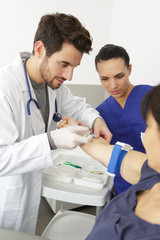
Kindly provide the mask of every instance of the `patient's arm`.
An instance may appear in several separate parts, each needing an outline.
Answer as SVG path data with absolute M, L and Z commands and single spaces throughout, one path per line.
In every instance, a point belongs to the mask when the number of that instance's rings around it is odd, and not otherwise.
M 134 184 L 138 182 L 141 174 L 141 169 L 143 164 L 147 157 L 146 158 L 146 154 L 140 152 L 134 151 L 129 151 L 125 156 L 123 159 L 121 166 L 120 173 L 121 171 L 121 175 L 124 179 L 132 184 Z M 107 167 L 109 162 L 114 145 L 110 145 L 101 137 L 97 139 L 93 139 L 90 143 L 84 144 L 80 146 L 87 154 L 101 162 L 101 163 Z
M 143 164 L 146 159 L 146 154 L 136 151 L 130 151 L 124 156 L 121 166 L 121 170 L 120 168 L 121 175 L 124 179 L 132 184 L 134 184 L 138 182 L 141 174 L 141 169 Z M 107 167 L 109 162 L 114 145 L 110 145 L 107 141 L 100 137 L 96 139 L 93 138 L 91 142 L 84 144 L 80 146 L 87 154 L 101 162 L 101 163 Z M 77 123 L 73 118 L 67 117 L 66 119 L 65 117 L 61 123 L 62 127 L 66 127 L 72 125 L 72 124 Z

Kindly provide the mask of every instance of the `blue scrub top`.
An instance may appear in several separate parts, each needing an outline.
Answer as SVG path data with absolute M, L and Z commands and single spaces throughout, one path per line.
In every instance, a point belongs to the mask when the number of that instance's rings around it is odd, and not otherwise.
M 118 102 L 111 96 L 108 98 L 96 108 L 99 112 L 102 117 L 105 121 L 113 136 L 110 144 L 114 144 L 118 141 L 130 144 L 133 148 L 133 149 L 141 152 L 145 152 L 140 136 L 140 133 L 145 131 L 146 127 L 144 120 L 142 118 L 140 111 L 140 105 L 144 95 L 153 87 L 148 85 L 136 85 L 132 90 L 127 99 L 123 110 Z M 128 189 L 132 185 L 127 182 L 117 173 L 114 180 L 115 191 L 116 195 Z

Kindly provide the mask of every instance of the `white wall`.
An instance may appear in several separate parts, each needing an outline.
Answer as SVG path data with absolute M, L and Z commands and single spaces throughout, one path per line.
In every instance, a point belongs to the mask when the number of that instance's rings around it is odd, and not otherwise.
M 160 4 L 160 0 L 86 0 L 9 0 L 0 0 L 0 66 L 10 63 L 15 57 L 18 51 L 31 51 L 34 35 L 41 16 L 47 13 L 57 12 L 62 12 L 77 16 L 90 32 L 93 37 L 93 50 L 90 55 L 84 55 L 80 66 L 75 70 L 75 73 L 71 83 L 76 84 L 100 84 L 99 78 L 94 65 L 94 58 L 98 51 L 104 44 L 113 43 L 121 45 L 125 47 L 130 55 L 133 68 L 131 80 L 134 84 L 145 83 L 152 84 L 156 84 L 160 82 L 159 70 L 160 62 L 159 58 L 160 52 L 160 13 L 159 15 Z
M 111 14 L 112 12 L 112 0 L 99 0 L 101 1 L 93 0 L 26 0 L 28 1 L 20 0 L 0 0 L 0 66 L 6 65 L 12 61 L 15 57 L 18 51 L 32 51 L 32 45 L 35 32 L 39 21 L 41 16 L 48 13 L 57 12 L 63 12 L 69 14 L 75 15 L 86 27 L 90 32 L 93 38 L 93 50 L 90 55 L 85 55 L 82 60 L 81 65 L 75 71 L 74 77 L 72 81 L 73 83 L 86 84 L 100 84 L 94 65 L 94 58 L 99 48 L 107 42 L 109 38 Z
M 133 65 L 132 74 L 130 80 L 135 84 L 141 84 L 146 83 L 154 85 L 160 83 L 160 76 L 159 72 L 160 66 L 160 16 L 159 12 L 160 8 L 160 1 L 158 0 L 114 0 L 111 30 L 110 38 L 109 42 L 121 45 L 126 48 L 130 56 L 132 65 Z

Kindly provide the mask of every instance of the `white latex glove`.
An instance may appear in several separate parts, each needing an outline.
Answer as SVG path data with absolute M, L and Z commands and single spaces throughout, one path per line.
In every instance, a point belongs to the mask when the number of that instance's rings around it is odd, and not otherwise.
M 84 144 L 82 143 L 87 143 L 92 139 L 92 135 L 85 134 L 87 133 L 89 129 L 88 127 L 80 126 L 70 126 L 65 128 L 57 129 L 55 130 L 50 132 L 52 138 L 57 148 L 72 149 L 73 149 L 79 145 Z

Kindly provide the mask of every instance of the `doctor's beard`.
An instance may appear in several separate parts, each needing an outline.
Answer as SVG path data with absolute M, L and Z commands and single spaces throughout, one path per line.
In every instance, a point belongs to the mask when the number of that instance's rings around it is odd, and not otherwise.
M 44 81 L 48 86 L 54 90 L 54 89 L 58 89 L 64 81 L 65 81 L 67 80 L 62 77 L 58 76 L 51 77 L 52 74 L 51 73 L 49 69 L 48 68 L 48 61 L 47 57 L 45 57 L 42 62 L 39 69 L 40 74 Z

